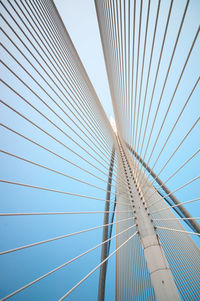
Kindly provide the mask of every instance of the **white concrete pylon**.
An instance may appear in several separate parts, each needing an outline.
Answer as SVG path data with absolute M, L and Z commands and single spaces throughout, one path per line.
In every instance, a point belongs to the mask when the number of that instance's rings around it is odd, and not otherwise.
M 172 275 L 169 265 L 165 256 L 164 251 L 159 241 L 158 235 L 156 233 L 156 229 L 154 226 L 145 201 L 143 197 L 142 192 L 137 181 L 134 177 L 134 173 L 131 167 L 131 160 L 125 146 L 124 146 L 120 140 L 119 141 L 120 156 L 124 170 L 122 172 L 124 173 L 127 180 L 127 189 L 130 190 L 130 195 L 134 195 L 134 201 L 133 208 L 136 219 L 142 247 L 153 286 L 157 300 L 168 301 L 174 300 L 172 301 L 180 300 L 180 296 Z

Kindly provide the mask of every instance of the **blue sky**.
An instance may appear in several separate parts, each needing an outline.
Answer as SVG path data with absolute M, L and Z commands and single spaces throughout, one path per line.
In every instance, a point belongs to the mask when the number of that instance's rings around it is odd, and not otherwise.
M 6 125 L 87 169 L 102 178 L 104 182 L 84 173 L 76 168 L 9 131 L 4 128 L 0 127 L 1 146 L 4 150 L 18 155 L 81 179 L 106 189 L 107 171 L 100 163 L 105 164 L 99 156 L 98 163 L 71 141 L 62 133 L 2 84 L 1 89 L 1 99 L 36 123 L 79 153 L 105 172 L 105 175 L 98 171 L 30 124 L 8 108 L 1 104 L 1 122 Z M 56 0 L 55 3 L 93 85 L 108 117 L 113 116 L 111 101 L 94 4 L 92 0 Z M 70 238 L 61 240 L 7 255 L 1 259 L 2 272 L 0 278 L 1 287 L 0 296 L 3 296 L 29 282 L 82 252 L 97 244 L 101 241 L 102 229 Z M 103 221 L 103 215 L 91 215 L 12 217 L 4 217 L 0 219 L 1 237 L 4 250 L 30 243 L 100 225 Z M 57 211 L 104 211 L 104 202 L 85 199 L 10 185 L 1 183 L 1 212 Z M 105 198 L 105 191 L 92 188 L 58 175 L 8 156 L 1 153 L 1 178 L 66 191 Z M 16 296 L 12 300 L 37 300 L 40 294 L 41 300 L 54 300 L 60 297 L 95 266 L 100 262 L 100 248 L 87 256 L 57 272 Z M 185 37 L 181 39 L 165 97 L 158 119 L 155 134 L 152 140 L 151 148 L 159 128 L 171 91 L 175 86 L 175 79 L 180 71 L 199 22 L 200 1 L 196 0 L 191 2 L 184 29 Z M 169 120 L 165 126 L 151 162 L 153 163 L 157 152 L 161 147 L 165 137 L 179 112 L 191 87 L 199 73 L 199 44 L 198 42 L 179 90 Z M 78 142 L 82 143 L 87 151 L 91 141 L 85 137 L 81 131 L 76 128 L 79 138 L 68 128 L 34 95 L 3 66 L 2 73 L 3 79 L 7 82 L 58 125 L 68 134 Z M 184 115 L 157 166 L 154 172 L 158 172 L 164 162 L 168 159 L 169 155 L 199 115 L 200 111 L 199 99 L 200 89 L 199 84 Z M 198 125 L 160 178 L 164 180 L 190 156 L 197 150 L 200 130 Z M 3 61 L 29 85 L 34 88 L 49 105 L 65 119 L 65 116 L 52 102 L 38 86 L 5 51 L 1 50 Z M 95 300 L 97 295 L 99 270 L 71 295 L 70 300 L 80 300 L 83 295 L 86 300 Z M 171 190 L 175 189 L 199 174 L 199 157 L 197 157 L 168 183 Z M 21 55 L 7 38 L 2 35 L 2 42 L 30 72 L 36 80 L 41 81 L 48 92 L 53 92 Z M 199 197 L 199 181 L 176 193 L 181 202 Z M 114 299 L 114 256 L 108 264 L 108 279 L 106 292 L 108 301 Z M 183 9 L 181 1 L 176 1 L 176 16 L 171 26 L 171 30 L 168 39 L 174 41 L 176 33 L 176 25 L 180 20 Z M 3 26 L 13 40 L 28 56 L 42 74 L 44 73 L 14 34 L 2 21 Z M 164 49 L 164 59 L 161 66 L 160 82 L 171 52 L 170 46 Z M 199 202 L 185 206 L 193 216 L 200 216 Z M 163 1 L 162 15 L 168 3 Z M 159 96 L 160 83 L 154 95 Z M 115 247 L 114 240 L 111 245 L 111 252 Z M 160 25 L 160 38 L 164 29 Z M 155 53 L 154 67 L 156 65 L 157 51 Z M 69 115 L 78 123 L 78 119 L 74 118 L 68 110 Z M 8 15 L 4 12 L 9 21 L 14 24 Z M 160 39 L 156 48 L 158 51 Z M 31 50 L 37 52 L 28 44 Z M 68 121 L 69 125 L 73 126 L 72 122 Z M 91 155 L 96 156 L 92 150 Z
M 105 64 L 103 54 L 97 20 L 95 8 L 94 1 L 82 1 L 78 0 L 74 1 L 70 0 L 67 1 L 67 6 L 65 0 L 54 1 L 57 7 L 65 25 L 68 31 L 87 72 L 101 102 L 108 116 L 113 115 L 111 99 L 110 93 L 108 85 L 107 76 L 105 68 Z

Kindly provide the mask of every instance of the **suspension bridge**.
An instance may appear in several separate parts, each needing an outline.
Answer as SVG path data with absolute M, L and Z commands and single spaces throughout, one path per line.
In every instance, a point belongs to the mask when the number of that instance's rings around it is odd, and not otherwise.
M 199 73 L 200 68 L 199 3 L 194 0 L 155 0 L 94 0 L 115 119 L 110 122 L 92 84 L 53 0 L 1 0 L 1 127 L 1 207 L 0 211 L 1 233 L 0 259 L 1 265 L 0 300 L 117 300 L 200 300 L 200 247 L 199 170 L 200 96 Z

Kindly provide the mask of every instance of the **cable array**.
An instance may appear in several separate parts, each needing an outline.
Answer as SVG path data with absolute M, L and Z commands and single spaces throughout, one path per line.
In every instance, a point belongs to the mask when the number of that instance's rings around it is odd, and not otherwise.
M 198 237 L 200 232 L 198 212 L 196 219 L 192 217 L 191 203 L 198 201 L 199 171 L 196 167 L 199 163 L 199 151 L 198 138 L 200 114 L 199 107 L 199 70 L 198 65 L 199 50 L 198 45 L 200 40 L 199 33 L 200 29 L 199 22 L 195 16 L 195 10 L 193 1 L 185 0 L 180 7 L 176 1 L 123 1 L 105 1 L 95 0 L 96 9 L 114 112 L 118 136 L 125 153 L 127 148 L 129 153 L 119 166 L 119 170 L 124 170 L 124 179 L 127 184 L 127 188 L 121 188 L 117 208 L 117 216 L 124 217 L 129 213 L 119 213 L 125 209 L 123 202 L 126 190 L 135 218 L 139 208 L 133 203 L 139 199 L 151 219 L 164 250 L 177 287 L 183 299 L 193 299 L 198 300 L 198 274 L 194 274 L 197 281 L 192 285 L 193 274 L 192 269 L 199 258 L 194 241 L 199 245 Z M 129 266 L 133 267 L 140 256 L 133 254 L 135 261 L 131 263 L 128 254 L 129 250 L 141 242 L 134 239 L 129 247 L 123 248 L 116 257 L 116 292 L 117 300 L 132 300 L 134 295 L 141 296 L 141 300 L 153 299 L 152 285 L 143 284 L 145 267 L 141 262 L 137 270 L 129 270 Z M 188 257 L 194 257 L 191 268 L 186 263 L 184 274 L 187 279 L 181 280 L 181 267 L 177 268 L 180 272 L 175 271 L 176 266 L 180 265 L 179 251 L 184 249 L 187 254 L 194 254 Z M 135 279 L 140 279 L 138 286 L 133 288 L 131 277 Z M 135 195 L 130 184 L 132 180 L 137 189 Z M 169 249 L 174 250 L 179 249 L 176 253 L 170 253 Z M 117 225 L 117 229 L 121 229 L 122 225 Z M 142 295 L 145 289 L 147 296 Z M 193 22 L 189 23 L 193 14 Z M 128 171 L 124 169 L 124 163 L 127 167 Z M 190 30 L 190 37 L 186 34 Z M 163 237 L 168 237 L 172 237 L 168 240 Z M 117 239 L 122 243 L 122 238 Z M 187 260 L 181 256 L 181 260 Z
M 2 139 L 1 156 L 3 164 L 1 179 L 2 199 L 1 216 L 4 220 L 8 240 L 5 240 L 0 253 L 3 263 L 5 293 L 7 297 L 1 296 L 3 300 L 19 293 L 30 286 L 26 284 L 29 278 L 31 285 L 38 282 L 44 278 L 41 274 L 47 275 L 45 266 L 40 270 L 37 258 L 43 259 L 46 252 L 50 255 L 55 247 L 60 250 L 59 262 L 55 256 L 54 264 L 49 257 L 49 266 L 57 266 L 71 256 L 71 250 L 77 251 L 77 241 L 81 241 L 82 237 L 86 238 L 85 245 L 81 247 L 81 254 L 63 265 L 63 267 L 87 254 L 90 259 L 89 252 L 95 250 L 98 260 L 94 265 L 100 262 L 97 247 L 111 246 L 111 239 L 116 237 L 113 233 L 112 226 L 119 222 L 114 220 L 115 206 L 118 201 L 116 186 L 117 180 L 120 176 L 116 166 L 118 154 L 115 150 L 115 135 L 101 104 L 53 1 L 33 1 L 9 0 L 1 2 L 2 20 L 1 36 L 2 46 L 2 69 L 1 88 L 2 92 L 0 102 L 2 115 L 0 127 Z M 21 289 L 16 288 L 13 282 L 7 282 L 13 270 L 7 266 L 9 259 L 16 253 L 20 256 L 15 264 L 23 269 L 24 263 L 28 261 L 27 270 L 20 279 Z M 52 287 L 59 282 L 59 276 L 55 276 L 57 280 L 49 278 L 49 287 Z M 108 231 L 103 243 L 99 243 L 104 228 Z M 83 272 L 88 271 L 86 262 L 82 266 Z M 35 258 L 36 264 L 34 268 L 31 263 L 39 252 L 39 256 Z M 26 232 L 20 227 L 24 223 L 26 227 Z M 104 215 L 108 217 L 107 222 L 103 222 Z M 112 173 L 108 171 L 112 161 Z M 32 279 L 33 274 L 38 276 L 37 280 Z M 12 169 L 6 173 L 7 165 Z M 90 243 L 97 246 L 90 249 Z M 64 285 L 60 283 L 60 287 L 66 289 Z M 70 269 L 65 274 L 69 277 Z M 127 204 L 126 211 L 131 207 Z M 83 252 L 84 247 L 89 250 Z M 41 288 L 44 283 L 40 282 Z M 36 275 L 34 271 L 36 266 Z
M 117 129 L 113 129 L 53 1 L 3 0 L 0 5 L 1 9 L 2 72 L 1 85 L 1 166 L 0 184 L 2 193 L 0 216 L 3 231 L 0 255 L 3 276 L 1 301 L 13 297 L 28 301 L 33 289 L 39 296 L 44 290 L 46 299 L 64 300 L 70 295 L 71 300 L 77 300 L 79 289 L 84 291 L 87 283 L 91 288 L 90 299 L 106 300 L 109 289 L 107 273 L 110 267 L 115 271 L 115 300 L 132 300 L 137 296 L 142 300 L 156 300 L 157 296 L 146 253 L 139 211 L 146 220 L 155 235 L 159 246 L 165 257 L 179 294 L 185 300 L 198 300 L 200 288 L 199 270 L 200 254 L 198 247 L 199 241 L 199 221 L 198 212 L 192 216 L 191 204 L 199 204 L 199 197 L 196 193 L 200 177 L 196 168 L 199 157 L 198 135 L 200 122 L 198 101 L 199 81 L 200 77 L 197 65 L 199 54 L 199 23 L 195 18 L 195 6 L 192 0 L 184 0 L 180 8 L 177 1 L 145 0 L 94 0 Z M 110 260 L 115 256 L 115 264 Z

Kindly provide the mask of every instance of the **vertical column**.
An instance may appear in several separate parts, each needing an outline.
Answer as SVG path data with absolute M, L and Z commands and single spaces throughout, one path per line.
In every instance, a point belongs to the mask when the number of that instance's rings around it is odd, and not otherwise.
M 151 278 L 157 300 L 167 301 L 176 300 L 180 300 L 179 294 L 176 286 L 162 247 L 160 244 L 159 239 L 155 231 L 155 228 L 146 204 L 144 197 L 135 177 L 131 166 L 130 161 L 125 148 L 122 144 L 118 138 L 121 157 L 127 182 L 128 189 L 130 193 L 132 206 L 133 206 L 138 229 L 143 250 L 146 261 Z
M 99 282 L 98 297 L 98 301 L 104 301 L 105 295 L 105 283 L 106 277 L 107 261 L 101 266 L 100 271 Z M 110 200 L 111 192 L 110 194 L 111 188 L 112 180 L 114 161 L 115 153 L 115 149 L 113 148 L 111 156 L 111 159 L 109 168 L 109 172 L 107 188 L 106 199 L 107 200 Z M 102 245 L 101 257 L 101 261 L 103 261 L 108 255 L 109 251 L 109 242 L 106 242 L 106 243 Z M 107 201 L 105 203 L 104 223 L 104 225 L 109 223 L 109 213 L 106 211 L 109 211 L 110 207 L 110 203 Z M 103 228 L 103 236 L 102 241 L 104 241 L 108 239 L 108 226 L 104 227 Z

